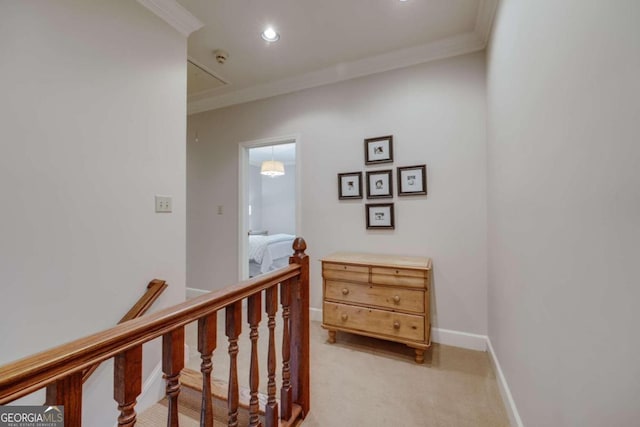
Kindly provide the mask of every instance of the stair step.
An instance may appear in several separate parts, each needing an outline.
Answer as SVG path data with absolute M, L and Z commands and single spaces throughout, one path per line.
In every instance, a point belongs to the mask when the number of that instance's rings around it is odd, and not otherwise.
M 180 378 L 181 384 L 183 386 L 202 393 L 202 373 L 191 369 L 186 368 L 182 370 Z M 212 396 L 216 399 L 226 402 L 228 393 L 228 382 L 214 378 L 211 378 L 211 384 Z M 239 387 L 239 407 L 247 410 L 249 409 L 250 395 L 250 389 L 243 387 Z M 268 396 L 258 392 L 259 406 L 259 411 L 260 415 L 264 415 L 264 411 L 268 397 Z M 275 399 L 277 400 L 279 405 L 279 399 Z
M 184 384 L 178 397 L 178 409 L 181 427 L 199 427 L 201 406 L 202 392 Z M 139 415 L 136 426 L 147 427 L 157 427 L 166 424 L 168 412 L 167 401 L 165 397 L 156 404 Z M 213 401 L 213 414 L 214 426 L 227 426 L 228 416 L 227 402 L 214 396 Z M 238 422 L 240 426 L 247 426 L 249 422 L 249 411 L 243 408 L 239 408 L 238 413 Z
M 180 381 L 182 385 L 178 400 L 180 427 L 199 427 L 202 393 L 202 373 L 186 368 L 181 372 Z M 228 382 L 212 378 L 211 383 L 213 401 L 214 427 L 227 426 L 228 416 L 227 402 Z M 162 400 L 138 416 L 137 427 L 157 427 L 166 423 L 168 410 L 166 398 Z M 247 426 L 249 422 L 249 409 L 250 390 L 241 386 L 240 391 L 238 418 L 238 425 Z M 289 427 L 301 423 L 297 419 L 301 412 L 301 406 L 294 404 L 292 408 L 292 416 L 290 420 L 279 420 L 280 427 Z M 267 399 L 266 395 L 259 393 L 259 405 L 260 421 L 264 424 L 264 409 Z
M 162 401 L 152 406 L 137 417 L 136 427 L 155 427 L 167 425 L 167 420 L 168 408 Z M 200 427 L 199 414 L 194 417 L 193 414 L 189 415 L 181 407 L 179 413 L 179 423 L 180 427 Z M 226 422 L 214 417 L 214 427 L 221 427 L 228 426 Z

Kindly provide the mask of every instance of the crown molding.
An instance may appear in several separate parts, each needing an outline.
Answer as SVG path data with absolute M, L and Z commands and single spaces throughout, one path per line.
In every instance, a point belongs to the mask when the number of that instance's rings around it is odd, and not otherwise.
M 499 0 L 480 0 L 474 30 L 470 32 L 415 47 L 407 48 L 359 60 L 337 64 L 323 69 L 279 80 L 229 92 L 221 93 L 216 89 L 194 95 L 188 101 L 188 114 L 195 114 L 205 111 L 275 96 L 315 87 L 428 62 L 478 51 L 485 49 L 491 34 L 493 23 Z
M 188 103 L 188 114 L 194 114 L 205 111 L 279 95 L 383 72 L 398 69 L 431 61 L 483 50 L 485 46 L 474 31 L 460 35 L 414 47 L 399 50 L 350 62 L 341 63 L 319 70 L 218 95 L 213 94 L 207 97 L 195 95 Z
M 193 32 L 203 27 L 204 24 L 176 1 L 174 0 L 137 0 L 140 4 L 162 19 L 184 36 L 187 37 Z
M 489 40 L 493 26 L 494 17 L 496 13 L 499 0 L 480 0 L 480 2 L 476 19 L 475 30 L 474 30 L 478 37 L 483 43 L 485 48 Z

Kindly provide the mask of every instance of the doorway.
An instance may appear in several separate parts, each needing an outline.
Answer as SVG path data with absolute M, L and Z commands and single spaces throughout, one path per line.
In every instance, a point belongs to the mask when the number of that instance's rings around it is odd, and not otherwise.
M 299 230 L 299 205 L 300 201 L 299 190 L 299 145 L 297 136 L 291 136 L 240 143 L 240 161 L 239 210 L 240 214 L 239 223 L 239 277 L 243 280 L 269 272 L 288 264 L 288 259 L 292 252 L 292 243 Z

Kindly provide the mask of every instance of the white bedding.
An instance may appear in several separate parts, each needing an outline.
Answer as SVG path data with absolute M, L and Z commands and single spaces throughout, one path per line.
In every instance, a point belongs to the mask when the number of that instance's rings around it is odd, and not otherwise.
M 287 264 L 282 264 L 283 258 L 286 259 L 293 254 L 292 246 L 295 236 L 286 234 L 276 234 L 267 236 L 255 235 L 249 235 L 249 261 L 260 265 L 259 273 L 265 273 L 279 268 Z

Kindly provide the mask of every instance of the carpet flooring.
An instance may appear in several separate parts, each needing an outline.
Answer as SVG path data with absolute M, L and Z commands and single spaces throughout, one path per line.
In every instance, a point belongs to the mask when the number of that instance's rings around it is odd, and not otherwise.
M 413 427 L 507 427 L 509 422 L 487 353 L 436 344 L 425 354 L 425 362 L 422 366 L 415 363 L 413 350 L 400 344 L 338 332 L 336 344 L 328 344 L 326 331 L 321 328 L 319 322 L 311 322 L 311 411 L 302 424 L 303 427 L 400 426 Z M 214 368 L 213 377 L 227 380 L 228 368 L 227 342 L 224 333 L 224 313 L 219 313 L 217 347 L 213 358 Z M 247 388 L 250 354 L 249 328 L 244 322 L 239 347 L 239 383 Z M 263 318 L 260 329 L 260 391 L 266 393 L 266 354 L 267 338 L 266 319 Z M 186 339 L 191 353 L 186 367 L 199 370 L 200 359 L 197 350 L 197 327 L 193 323 L 186 328 Z M 152 409 L 159 420 L 166 416 L 166 409 L 157 405 L 140 416 L 142 427 L 161 425 L 145 423 Z M 197 419 L 197 410 L 195 416 L 179 424 L 188 427 Z

